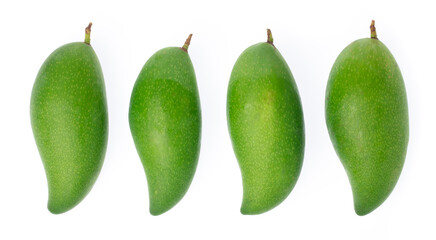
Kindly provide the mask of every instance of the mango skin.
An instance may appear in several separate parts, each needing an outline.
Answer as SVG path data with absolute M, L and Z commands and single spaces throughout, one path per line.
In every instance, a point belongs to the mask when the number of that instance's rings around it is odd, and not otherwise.
M 233 146 L 241 171 L 243 183 L 243 199 L 241 209 L 241 214 L 261 214 L 275 207 L 285 200 L 295 186 L 301 170 L 304 154 L 304 145 L 305 141 L 303 111 L 297 87 L 289 67 L 277 49 L 269 43 L 259 43 L 248 48 L 242 53 L 236 62 L 232 71 L 228 88 L 227 103 L 227 115 L 229 131 Z
M 32 90 L 30 111 L 32 127 L 37 146 L 45 168 L 49 191 L 48 210 L 55 214 L 63 213 L 71 209 L 81 202 L 91 189 L 99 174 L 103 163 L 106 150 L 108 135 L 108 119 L 105 89 L 102 71 L 97 57 L 91 46 L 84 43 L 77 42 L 64 45 L 54 51 L 45 61 L 39 71 Z
M 187 191 L 194 176 L 199 157 L 201 134 L 201 108 L 194 69 L 188 53 L 177 47 L 170 47 L 158 51 L 146 62 L 137 79 L 132 92 L 129 113 L 129 119 L 131 132 L 145 171 L 148 183 L 150 206 L 150 214 L 159 215 L 169 210 L 181 200 Z
M 393 56 L 384 44 L 376 39 L 361 39 L 352 43 L 343 50 L 335 62 L 329 77 L 326 93 L 326 102 L 325 109 L 327 126 L 332 143 L 346 171 L 350 181 L 353 193 L 355 212 L 359 215 L 366 215 L 382 204 L 394 189 L 400 175 L 406 156 L 409 134 L 408 109 L 406 91 L 400 70 Z

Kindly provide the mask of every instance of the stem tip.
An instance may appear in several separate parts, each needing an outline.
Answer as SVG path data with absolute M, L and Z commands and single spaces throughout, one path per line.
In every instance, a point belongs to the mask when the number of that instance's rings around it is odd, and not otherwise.
M 90 22 L 88 26 L 85 29 L 85 40 L 84 42 L 89 45 L 90 45 L 90 36 L 91 32 L 92 22 Z
M 273 44 L 273 39 L 272 34 L 270 29 L 267 29 L 267 43 L 271 44 L 272 46 Z
M 183 49 L 186 53 L 188 50 L 188 48 L 190 44 L 191 40 L 193 34 L 190 34 L 186 40 L 182 48 L 182 51 Z
M 374 39 L 378 39 L 377 36 L 375 25 L 375 21 L 373 19 L 370 26 L 371 36 L 371 38 Z

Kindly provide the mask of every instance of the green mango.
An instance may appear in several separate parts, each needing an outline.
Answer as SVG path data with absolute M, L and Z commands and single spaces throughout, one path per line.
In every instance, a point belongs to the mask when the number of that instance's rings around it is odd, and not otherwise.
M 183 47 L 171 47 L 162 49 L 154 54 L 144 65 L 137 79 L 132 92 L 129 113 L 129 120 L 132 136 L 146 174 L 148 185 L 150 205 L 150 214 L 159 215 L 169 210 L 181 200 L 189 188 L 196 170 L 200 150 L 201 128 L 201 113 L 199 97 L 194 69 L 187 51 L 192 34 L 191 34 Z
M 399 178 L 406 156 L 409 133 L 408 110 L 405 86 L 400 70 L 394 58 L 388 49 L 376 36 L 374 21 L 371 25 L 371 38 L 360 39 L 347 46 L 340 54 L 334 64 L 329 77 L 326 93 L 325 109 L 327 126 L 332 143 L 347 173 L 352 188 L 355 212 L 359 215 L 365 215 L 371 212 L 383 203 L 391 193 Z
M 288 65 L 274 45 L 271 33 L 268 28 L 268 41 L 256 44 L 248 48 L 240 55 L 235 64 L 232 71 L 228 88 L 227 103 L 227 116 L 229 132 L 242 175 L 243 185 L 243 200 L 241 208 L 241 214 L 261 214 L 275 207 L 285 200 L 295 186 L 302 167 L 305 137 L 304 132 L 304 122 L 302 108 L 297 86 Z
M 103 163 L 106 150 L 108 135 L 108 116 L 104 80 L 99 61 L 93 49 L 90 45 L 90 24 L 86 29 L 85 42 L 77 42 L 64 45 L 55 50 L 45 61 L 39 71 L 32 90 L 30 110 L 32 129 L 40 155 L 42 159 L 47 177 L 49 192 L 48 208 L 50 212 L 57 214 L 65 212 L 71 209 L 84 199 L 97 179 Z

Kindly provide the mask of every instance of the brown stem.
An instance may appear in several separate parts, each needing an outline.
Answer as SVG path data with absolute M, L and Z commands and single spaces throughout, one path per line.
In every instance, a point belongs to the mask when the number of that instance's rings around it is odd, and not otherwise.
M 85 40 L 84 42 L 89 45 L 90 45 L 90 36 L 92 24 L 92 23 L 91 21 L 87 27 L 86 26 L 85 33 Z
M 378 39 L 377 36 L 375 25 L 375 21 L 373 19 L 370 26 L 371 34 L 371 38 L 374 39 Z
M 193 34 L 190 34 L 186 40 L 185 43 L 181 49 L 185 51 L 186 53 L 188 50 L 188 48 L 190 44 L 191 40 Z
M 270 29 L 267 29 L 267 43 L 268 43 L 274 46 L 273 43 L 273 39 L 272 34 Z

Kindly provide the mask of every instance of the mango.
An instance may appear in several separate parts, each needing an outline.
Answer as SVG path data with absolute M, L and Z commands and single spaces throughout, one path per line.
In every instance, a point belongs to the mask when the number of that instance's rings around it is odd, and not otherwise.
M 259 214 L 269 211 L 285 200 L 295 186 L 301 170 L 303 161 L 305 138 L 303 112 L 298 89 L 289 67 L 280 53 L 273 44 L 272 32 L 267 29 L 268 41 L 256 44 L 246 49 L 238 58 L 233 68 L 228 86 L 227 101 L 227 113 L 228 127 L 234 151 L 241 170 L 243 185 L 243 199 L 240 211 L 244 214 Z
M 408 107 L 405 85 L 399 67 L 390 51 L 377 37 L 373 20 L 371 27 L 371 38 L 360 39 L 347 46 L 340 54 L 334 64 L 329 77 L 326 93 L 325 106 L 325 113 L 328 130 L 333 145 L 346 171 L 352 188 L 355 212 L 359 215 L 366 215 L 381 205 L 388 197 L 393 190 L 400 176 L 406 156 L 409 134 Z
M 75 42 L 64 45 L 55 50 L 45 61 L 38 72 L 32 91 L 30 108 L 31 122 L 34 136 L 46 173 L 49 193 L 48 208 L 50 212 L 57 214 L 65 212 L 71 209 L 84 199 L 94 184 L 102 167 L 106 150 L 108 135 L 108 117 L 104 79 L 99 61 L 93 49 L 90 45 L 91 22 L 85 31 L 85 42 Z
M 191 33 L 183 47 L 170 47 L 159 50 L 145 63 L 135 83 L 131 96 L 129 115 L 129 120 L 131 132 L 136 148 L 142 162 L 147 179 L 149 193 L 150 209 L 151 215 L 159 215 L 169 210 L 181 200 L 187 191 L 195 173 L 199 157 L 201 134 L 201 109 L 195 73 L 192 63 L 187 51 L 191 40 Z

